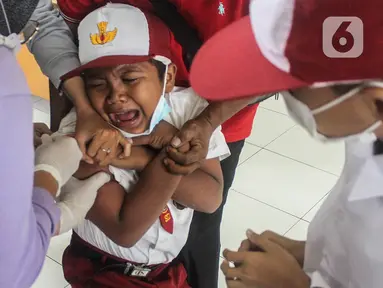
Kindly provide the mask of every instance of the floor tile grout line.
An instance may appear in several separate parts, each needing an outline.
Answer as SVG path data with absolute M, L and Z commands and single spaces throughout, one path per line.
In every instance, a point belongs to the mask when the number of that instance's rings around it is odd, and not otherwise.
M 281 112 L 273 110 L 272 109 L 261 106 L 258 107 L 266 110 L 267 110 L 271 112 L 274 112 L 284 116 L 286 116 L 290 118 L 291 117 L 287 114 L 285 114 Z
M 47 255 L 45 256 L 59 265 L 61 266 L 63 265 L 51 257 Z
M 44 113 L 48 115 L 49 116 L 50 116 L 50 112 L 47 112 L 40 109 L 36 107 L 33 107 L 33 109 L 39 110 L 39 111 Z
M 275 209 L 279 211 L 294 217 L 295 218 L 299 220 L 301 220 L 301 218 L 300 217 L 293 214 L 280 208 L 274 206 L 265 202 L 250 196 L 239 191 L 235 189 L 231 188 L 229 189 L 233 191 L 242 195 L 258 202 Z
M 245 138 L 245 144 L 248 144 L 255 147 L 262 149 L 263 147 L 257 145 L 250 142 L 248 142 Z
M 241 166 L 243 164 L 251 158 L 257 154 L 262 150 L 264 149 L 259 147 L 258 148 L 260 149 L 249 157 L 247 158 L 243 161 L 237 165 L 237 167 Z
M 295 123 L 294 125 L 289 128 L 285 131 L 279 135 L 279 136 L 272 140 L 270 142 L 263 146 L 263 148 L 265 148 L 269 145 L 274 142 L 288 132 L 293 129 L 296 125 Z
M 299 220 L 293 224 L 283 235 L 284 236 L 292 230 L 301 220 Z
M 267 151 L 275 154 L 280 156 L 294 161 L 305 165 L 309 167 L 313 168 L 326 173 L 328 174 L 337 177 L 338 179 L 340 175 L 338 175 L 334 173 L 327 171 L 318 167 L 316 167 L 312 165 L 299 160 L 293 158 L 282 154 L 272 150 L 266 148 L 262 148 Z
M 330 192 L 330 191 L 324 195 L 314 206 L 310 208 L 310 210 L 303 215 L 301 219 L 302 220 L 306 221 L 306 222 L 311 223 L 311 221 L 307 221 L 308 220 L 303 219 L 311 210 L 315 208 L 315 206 L 316 206 L 326 197 L 327 197 Z

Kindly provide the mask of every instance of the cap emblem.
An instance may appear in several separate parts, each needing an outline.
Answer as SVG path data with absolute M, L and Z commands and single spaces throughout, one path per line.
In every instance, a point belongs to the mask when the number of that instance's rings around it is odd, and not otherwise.
M 95 45 L 103 45 L 112 41 L 115 39 L 118 30 L 116 27 L 115 29 L 111 31 L 107 31 L 108 22 L 106 22 L 104 21 L 97 24 L 99 32 L 94 34 L 90 34 L 90 39 L 92 44 Z

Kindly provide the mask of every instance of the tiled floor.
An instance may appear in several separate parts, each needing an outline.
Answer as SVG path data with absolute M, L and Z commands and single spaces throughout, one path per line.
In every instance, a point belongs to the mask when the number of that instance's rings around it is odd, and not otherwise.
M 253 133 L 248 139 L 241 156 L 235 180 L 229 195 L 222 225 L 222 248 L 237 249 L 246 232 L 247 227 L 259 232 L 269 229 L 296 239 L 305 239 L 307 227 L 329 191 L 335 183 L 343 165 L 343 144 L 322 145 L 310 139 L 303 130 L 296 126 L 288 116 L 282 99 L 277 100 L 269 99 L 262 104 L 258 111 L 253 127 Z M 61 268 L 61 255 L 69 240 L 70 235 L 66 234 L 52 240 L 47 256 L 43 271 L 33 288 L 62 288 L 67 286 Z M 46 100 L 34 99 L 34 121 L 49 123 L 49 106 Z M 219 288 L 226 287 L 221 272 Z

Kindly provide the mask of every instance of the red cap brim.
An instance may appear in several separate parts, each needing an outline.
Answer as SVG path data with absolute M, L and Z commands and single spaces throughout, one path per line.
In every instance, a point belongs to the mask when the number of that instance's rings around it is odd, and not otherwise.
M 94 68 L 111 67 L 126 64 L 131 64 L 143 62 L 147 61 L 153 58 L 153 56 L 137 56 L 117 55 L 111 56 L 106 56 L 98 58 L 83 65 L 71 71 L 64 75 L 59 78 L 63 81 L 74 77 L 79 76 L 86 70 Z
M 217 34 L 207 41 L 197 54 L 193 62 L 191 69 L 190 81 L 193 88 L 201 97 L 211 100 L 223 100 L 249 97 L 287 90 L 310 85 L 277 68 L 263 56 L 257 44 L 252 30 L 249 15 L 232 24 L 217 33 Z

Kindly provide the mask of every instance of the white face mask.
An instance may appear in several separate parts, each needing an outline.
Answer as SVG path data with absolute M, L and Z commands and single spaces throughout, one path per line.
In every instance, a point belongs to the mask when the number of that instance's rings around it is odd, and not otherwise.
M 116 127 L 126 138 L 133 138 L 139 136 L 145 135 L 149 135 L 154 129 L 157 124 L 162 120 L 171 112 L 171 108 L 168 102 L 167 96 L 165 94 L 166 87 L 167 81 L 167 77 L 168 67 L 170 63 L 166 61 L 160 60 L 162 62 L 166 65 L 164 77 L 164 85 L 163 87 L 161 96 L 156 107 L 154 111 L 150 122 L 149 129 L 142 133 L 138 134 L 134 134 L 126 132 Z
M 301 126 L 306 130 L 307 130 L 312 137 L 323 142 L 340 141 L 352 139 L 364 138 L 368 138 L 372 141 L 377 138 L 373 132 L 383 123 L 379 120 L 372 125 L 359 133 L 340 137 L 329 137 L 322 134 L 317 131 L 317 124 L 314 116 L 328 110 L 352 97 L 358 93 L 367 86 L 364 84 L 355 88 L 334 100 L 325 104 L 322 106 L 312 110 L 306 105 L 298 100 L 287 91 L 281 92 L 282 95 L 286 104 L 289 115 Z M 379 82 L 370 82 L 366 85 L 369 87 L 383 87 L 383 83 Z
M 21 47 L 20 39 L 18 35 L 14 33 L 12 33 L 10 25 L 7 16 L 3 2 L 0 0 L 0 7 L 3 12 L 4 18 L 6 22 L 9 34 L 9 36 L 6 36 L 0 35 L 0 46 L 4 46 L 13 51 L 14 54 L 17 54 Z

